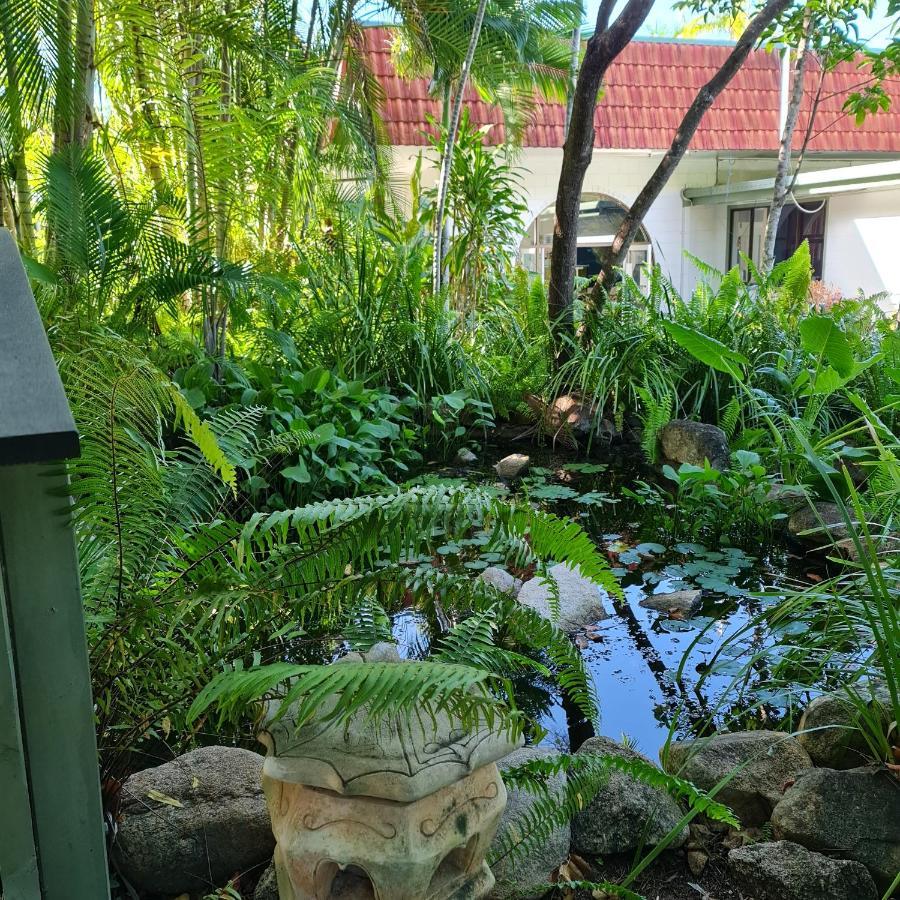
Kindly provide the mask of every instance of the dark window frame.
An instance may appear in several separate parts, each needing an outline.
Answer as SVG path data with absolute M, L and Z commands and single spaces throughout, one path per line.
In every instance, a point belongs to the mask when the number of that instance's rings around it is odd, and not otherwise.
M 752 251 L 754 242 L 756 222 L 753 213 L 760 209 L 767 209 L 768 205 L 757 204 L 728 207 L 727 244 L 728 270 L 740 263 L 740 259 L 735 259 L 733 251 L 735 214 L 741 212 L 750 212 L 750 227 L 748 244 Z M 821 212 L 823 219 L 820 244 L 821 250 L 820 271 L 814 274 L 814 278 L 821 279 L 824 273 L 825 249 L 825 240 L 827 232 L 827 221 L 829 205 L 826 198 L 821 209 L 806 215 L 815 215 Z M 754 260 L 755 265 L 759 265 L 760 261 Z

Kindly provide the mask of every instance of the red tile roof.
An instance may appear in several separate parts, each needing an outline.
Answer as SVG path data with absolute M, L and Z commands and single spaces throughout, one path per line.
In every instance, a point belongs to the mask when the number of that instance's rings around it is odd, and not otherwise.
M 595 111 L 595 147 L 611 149 L 665 149 L 698 89 L 712 77 L 731 50 L 729 45 L 635 40 L 627 46 L 608 72 L 605 94 Z M 780 60 L 775 54 L 755 50 L 706 115 L 690 145 L 694 151 L 776 151 L 780 92 Z M 893 99 L 890 110 L 869 117 L 860 127 L 841 109 L 848 94 L 866 82 L 866 75 L 849 62 L 826 75 L 809 151 L 859 153 L 900 153 L 900 81 L 891 81 L 886 86 Z M 440 119 L 438 102 L 429 95 L 427 79 L 402 80 L 395 72 L 390 56 L 391 28 L 371 27 L 363 32 L 369 61 L 386 94 L 383 117 L 391 144 L 398 146 L 426 145 L 427 115 Z M 526 147 L 562 147 L 565 106 L 540 100 L 521 142 Z M 492 144 L 504 141 L 504 131 L 500 109 L 480 99 L 471 87 L 464 98 L 474 125 L 494 124 L 487 138 Z M 800 145 L 819 78 L 817 68 L 807 74 L 805 99 L 795 142 Z

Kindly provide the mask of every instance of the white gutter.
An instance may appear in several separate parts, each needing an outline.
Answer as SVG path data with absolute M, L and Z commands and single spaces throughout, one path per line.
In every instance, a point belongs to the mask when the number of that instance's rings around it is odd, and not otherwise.
M 900 177 L 900 159 L 884 162 L 801 173 L 797 178 L 793 193 L 798 196 L 813 196 L 831 193 L 895 187 Z M 700 188 L 687 188 L 682 191 L 683 201 L 689 205 L 739 204 L 752 202 L 757 199 L 770 198 L 774 189 L 774 177 Z
M 786 46 L 781 50 L 781 65 L 780 96 L 778 133 L 777 137 L 780 142 L 784 133 L 785 126 L 787 118 L 790 80 L 790 48 Z

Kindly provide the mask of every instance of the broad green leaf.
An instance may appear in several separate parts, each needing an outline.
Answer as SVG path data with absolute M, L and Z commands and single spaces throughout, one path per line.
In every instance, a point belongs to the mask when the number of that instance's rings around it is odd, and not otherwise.
M 311 477 L 304 461 L 300 459 L 296 465 L 282 469 L 281 475 L 291 481 L 302 484 L 310 483 Z
M 698 360 L 715 369 L 731 375 L 736 375 L 738 367 L 749 364 L 747 358 L 718 341 L 700 332 L 672 321 L 664 321 L 663 325 L 669 336 Z
M 830 316 L 810 315 L 799 323 L 802 347 L 819 358 L 824 358 L 831 367 L 843 378 L 850 378 L 854 373 L 855 361 L 846 336 L 835 321 Z

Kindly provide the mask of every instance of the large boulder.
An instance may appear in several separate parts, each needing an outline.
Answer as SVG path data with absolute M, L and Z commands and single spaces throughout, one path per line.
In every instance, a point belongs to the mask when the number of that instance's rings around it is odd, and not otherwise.
M 518 593 L 522 586 L 522 582 L 509 573 L 505 568 L 494 566 L 489 566 L 482 571 L 479 576 L 481 580 L 493 586 L 502 593 L 514 595 Z
M 272 861 L 265 870 L 256 885 L 253 896 L 253 900 L 279 900 L 279 895 L 275 865 Z
M 611 770 L 607 781 L 584 810 L 577 813 L 572 823 L 572 847 L 575 852 L 587 856 L 600 856 L 629 852 L 642 845 L 648 847 L 656 845 L 677 826 L 683 814 L 677 802 L 665 791 L 647 784 L 621 771 Z M 605 737 L 593 737 L 584 742 L 578 752 L 610 755 L 629 760 L 642 760 L 651 765 L 650 760 L 633 750 Z M 673 848 L 682 846 L 690 835 L 686 826 L 670 844 Z
M 866 868 L 856 861 L 836 860 L 787 841 L 752 844 L 732 850 L 728 857 L 729 870 L 740 888 L 756 900 L 879 900 L 876 887 Z
M 836 503 L 817 501 L 803 506 L 790 515 L 787 522 L 788 532 L 797 539 L 811 545 L 819 546 L 848 539 L 850 533 L 841 511 Z
M 801 775 L 776 806 L 772 816 L 772 826 L 776 837 L 800 843 L 810 849 L 819 850 L 844 859 L 855 860 L 864 864 L 882 889 L 886 888 L 900 870 L 900 781 L 888 770 L 877 767 L 861 767 L 856 769 L 841 771 L 825 768 L 813 769 Z
M 726 436 L 723 430 L 715 426 L 688 420 L 672 420 L 662 428 L 659 435 L 663 453 L 667 459 L 677 464 L 686 463 L 702 467 L 707 459 L 712 466 L 722 472 L 729 467 L 730 452 Z
M 251 751 L 233 747 L 213 746 L 196 749 L 166 764 L 131 775 L 122 787 L 117 838 L 114 847 L 118 866 L 124 877 L 141 892 L 178 894 L 224 884 L 234 874 L 265 862 L 272 855 L 275 844 L 261 784 L 264 757 Z
M 843 693 L 829 693 L 816 698 L 808 705 L 800 721 L 797 738 L 809 754 L 815 766 L 837 769 L 856 768 L 870 761 L 871 752 L 859 725 L 859 708 Z M 868 707 L 867 717 L 881 722 L 885 735 L 890 726 L 891 716 L 890 695 L 884 687 L 872 688 L 858 684 L 856 691 L 862 703 Z
M 569 857 L 570 839 L 570 827 L 567 823 L 555 829 L 541 842 L 524 856 L 507 861 L 502 858 L 490 862 L 496 881 L 491 900 L 531 900 L 545 895 L 551 874 Z M 508 801 L 493 845 L 496 849 L 505 836 L 520 834 L 525 825 L 526 817 L 533 811 L 538 800 L 536 796 L 514 788 L 508 788 Z M 501 773 L 512 767 L 521 765 L 533 759 L 553 755 L 552 751 L 544 748 L 526 747 L 514 752 L 498 763 Z M 549 792 L 563 798 L 566 782 L 565 775 L 561 773 L 548 783 Z
M 704 791 L 710 791 L 724 779 L 731 778 L 716 794 L 717 800 L 731 807 L 745 827 L 759 825 L 767 821 L 773 809 L 782 797 L 785 786 L 813 765 L 810 758 L 797 739 L 782 733 L 767 731 L 754 731 L 715 735 L 711 737 L 672 743 L 664 760 L 664 768 L 669 773 L 688 780 Z
M 550 568 L 549 573 L 557 586 L 559 597 L 559 627 L 568 633 L 578 632 L 587 625 L 607 617 L 602 601 L 601 589 L 578 570 L 563 562 Z M 524 583 L 518 594 L 518 602 L 533 609 L 548 620 L 555 621 L 551 605 L 552 591 L 550 585 L 539 576 Z

